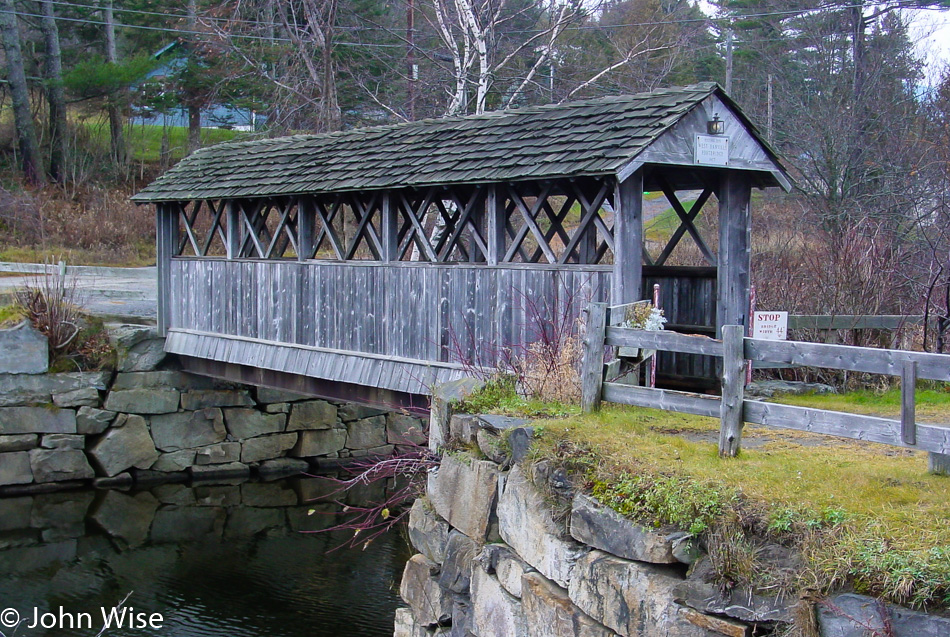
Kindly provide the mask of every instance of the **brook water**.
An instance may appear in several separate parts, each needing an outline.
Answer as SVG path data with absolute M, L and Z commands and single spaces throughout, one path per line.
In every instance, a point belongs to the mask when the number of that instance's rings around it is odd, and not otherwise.
M 204 486 L 164 485 L 148 491 L 75 491 L 0 500 L 0 634 L 11 637 L 98 635 L 104 618 L 128 593 L 126 623 L 136 616 L 136 628 L 111 628 L 103 634 L 112 637 L 158 635 L 163 637 L 242 636 L 297 637 L 392 635 L 394 611 L 398 603 L 398 580 L 410 552 L 398 531 L 373 541 L 366 549 L 329 550 L 343 543 L 352 533 L 306 533 L 336 524 L 338 505 L 311 500 L 328 492 L 326 480 L 297 479 L 278 482 Z M 371 488 L 348 494 L 348 504 L 364 503 L 382 495 Z M 156 613 L 163 617 L 159 629 L 146 624 Z M 26 622 L 11 628 L 16 614 Z M 35 617 L 40 617 L 40 625 L 30 629 Z

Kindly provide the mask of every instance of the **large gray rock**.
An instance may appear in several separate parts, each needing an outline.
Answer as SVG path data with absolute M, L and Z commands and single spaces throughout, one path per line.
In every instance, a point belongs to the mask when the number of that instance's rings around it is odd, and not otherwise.
M 328 402 L 321 400 L 309 400 L 293 404 L 287 426 L 287 431 L 329 429 L 337 423 L 337 407 Z
M 250 397 L 247 390 L 216 390 L 202 389 L 185 391 L 181 395 L 181 408 L 185 410 L 196 410 L 214 407 L 242 407 L 253 406 L 254 402 Z
M 682 614 L 674 599 L 674 589 L 682 578 L 670 567 L 629 561 L 595 550 L 578 559 L 569 588 L 569 597 L 576 606 L 596 621 L 626 637 L 712 637 L 713 633 L 688 621 Z
M 0 453 L 5 453 L 17 451 L 26 451 L 38 447 L 39 436 L 36 434 L 15 434 L 13 435 L 0 435 Z
M 62 448 L 85 449 L 85 436 L 73 434 L 47 434 L 42 436 L 41 447 L 48 449 Z
M 411 609 L 407 608 L 397 608 L 395 612 L 393 637 L 429 637 L 429 633 L 424 626 L 417 623 L 414 618 Z
M 256 391 L 257 395 L 257 401 L 262 404 L 292 402 L 309 399 L 313 397 L 284 390 L 265 387 L 258 387 Z
M 337 416 L 344 422 L 347 422 L 369 418 L 380 415 L 384 415 L 388 412 L 384 410 L 356 403 L 345 403 L 338 408 Z
M 73 434 L 77 433 L 76 414 L 74 410 L 43 407 L 6 407 L 0 409 L 0 434 L 6 435 L 32 433 L 54 433 Z
M 304 431 L 299 432 L 298 442 L 290 455 L 298 458 L 320 456 L 336 453 L 346 446 L 347 430 L 334 428 L 332 429 Z
M 52 400 L 55 406 L 62 408 L 72 408 L 85 406 L 94 407 L 98 405 L 100 400 L 99 391 L 95 388 L 91 387 L 87 387 L 63 393 L 56 393 L 52 394 Z
M 263 461 L 258 468 L 258 474 L 262 480 L 274 480 L 296 475 L 307 473 L 310 469 L 309 463 L 305 460 L 296 458 L 283 457 Z
M 240 460 L 241 452 L 242 448 L 240 443 L 236 442 L 223 442 L 195 449 L 194 463 L 198 465 L 205 465 L 235 462 Z
M 346 425 L 348 433 L 347 440 L 347 447 L 352 450 L 361 449 L 369 449 L 387 445 L 386 422 L 384 416 L 379 415 L 351 422 Z
M 284 455 L 297 444 L 297 432 L 284 433 L 254 438 L 244 441 L 241 454 L 241 462 L 248 463 L 277 458 Z
M 0 329 L 0 351 L 4 352 L 0 360 L 0 373 L 23 374 L 45 374 L 49 369 L 48 340 L 45 335 L 35 329 L 28 320 L 25 320 L 12 329 Z
M 530 565 L 562 587 L 567 587 L 576 561 L 590 549 L 570 538 L 563 523 L 555 521 L 543 495 L 527 480 L 519 466 L 515 466 L 509 473 L 498 503 L 498 516 L 499 532 L 503 540 L 508 544 Z
M 209 378 L 178 371 L 152 371 L 150 372 L 130 372 L 117 374 L 112 386 L 112 390 L 121 390 L 157 388 L 187 390 L 210 389 L 215 387 L 215 381 Z
M 471 595 L 473 614 L 473 632 L 480 637 L 521 637 L 526 635 L 527 629 L 521 602 L 503 589 L 497 579 L 477 565 L 473 570 L 471 589 Z
M 286 423 L 286 417 L 283 413 L 271 414 L 265 414 L 255 409 L 235 408 L 226 408 L 224 412 L 225 422 L 227 429 L 234 438 L 243 439 L 284 431 Z
M 454 411 L 454 405 L 484 386 L 485 381 L 469 377 L 439 385 L 434 388 L 430 408 L 429 433 L 429 445 L 432 450 L 437 450 L 446 444 L 448 439 L 450 419 Z
M 27 484 L 33 482 L 33 477 L 30 460 L 29 452 L 25 451 L 17 451 L 19 452 L 0 453 L 0 486 L 6 485 Z
M 104 404 L 105 409 L 118 412 L 138 414 L 161 414 L 172 413 L 178 410 L 180 399 L 180 394 L 177 390 L 160 388 L 142 389 L 114 390 L 109 392 Z
M 444 454 L 438 469 L 428 474 L 427 494 L 436 512 L 451 525 L 477 542 L 483 542 L 488 538 L 494 522 L 494 507 L 496 499 L 499 470 L 497 465 L 488 461 L 477 460 L 468 455 L 456 454 Z
M 418 553 L 408 560 L 405 567 L 400 587 L 400 595 L 412 610 L 413 615 L 420 624 L 427 626 L 432 626 L 441 623 L 446 623 L 451 616 L 452 608 L 452 598 L 449 592 L 439 586 L 438 581 L 439 566 L 422 555 Z
M 95 474 L 82 450 L 74 449 L 35 449 L 29 452 L 30 460 L 34 481 L 38 483 L 56 482 L 74 480 L 84 480 L 93 478 Z
M 533 568 L 526 564 L 509 546 L 500 543 L 486 545 L 477 559 L 480 565 L 490 574 L 494 574 L 503 588 L 513 596 L 520 599 L 522 594 L 522 576 L 527 572 L 534 572 Z
M 472 414 L 454 414 L 450 417 L 449 430 L 449 439 L 463 445 L 471 445 L 476 443 L 476 436 L 478 431 L 481 427 L 479 417 Z
M 693 567 L 689 578 L 676 586 L 674 594 L 679 602 L 700 612 L 724 616 L 752 623 L 764 623 L 779 622 L 790 623 L 794 621 L 793 608 L 794 600 L 790 600 L 785 597 L 767 596 L 760 593 L 739 589 L 734 589 L 724 594 L 714 582 L 713 568 L 709 560 L 705 559 Z M 775 554 L 770 561 L 774 568 L 784 564 L 785 560 Z
M 395 445 L 407 445 L 407 444 L 424 446 L 427 442 L 427 433 L 425 424 L 420 418 L 406 414 L 392 412 L 386 415 L 386 429 L 387 443 Z
M 586 495 L 578 493 L 574 498 L 570 521 L 571 536 L 580 542 L 605 551 L 617 556 L 632 560 L 666 564 L 677 562 L 673 554 L 673 543 L 667 538 L 676 530 L 672 529 L 665 533 L 658 532 L 635 523 Z
M 199 447 L 218 443 L 224 441 L 227 435 L 221 410 L 216 407 L 192 412 L 184 412 L 152 416 L 150 420 L 151 432 L 157 448 L 163 451 L 175 451 L 181 449 Z
M 569 598 L 567 590 L 557 585 L 535 572 L 523 574 L 521 599 L 527 631 L 527 637 L 549 637 L 555 635 L 559 637 L 610 637 L 617 634 L 598 623 L 575 606 Z
M 459 594 L 467 594 L 469 590 L 474 560 L 479 551 L 480 546 L 465 534 L 452 530 L 449 535 L 445 550 L 445 558 L 442 564 L 439 579 L 439 585 L 443 588 Z
M 409 515 L 408 530 L 409 538 L 413 547 L 433 562 L 440 564 L 445 561 L 445 552 L 450 527 L 448 523 L 440 517 L 424 499 L 420 498 L 414 501 Z
M 193 480 L 198 481 L 207 481 L 222 480 L 226 481 L 237 480 L 246 480 L 250 475 L 250 467 L 246 464 L 239 462 L 233 462 L 229 463 L 208 465 L 195 465 L 190 468 L 190 472 Z
M 152 471 L 169 472 L 176 472 L 186 470 L 194 465 L 197 451 L 196 449 L 186 449 L 167 453 L 161 453 L 159 457 L 150 468 Z
M 77 433 L 87 435 L 94 435 L 99 434 L 105 431 L 115 418 L 116 412 L 105 410 L 94 408 L 96 407 L 82 406 L 77 412 Z
M 159 506 L 159 501 L 149 492 L 141 492 L 134 494 L 126 494 L 116 490 L 105 490 L 93 508 L 91 518 L 110 536 L 120 540 L 129 547 L 136 547 L 141 545 L 147 540 L 154 516 Z
M 91 387 L 101 391 L 106 389 L 111 376 L 111 372 L 75 372 L 69 373 L 34 375 L 20 374 L 0 374 L 0 406 L 19 405 L 31 403 L 50 403 L 52 394 L 58 394 Z
M 165 358 L 164 345 L 164 339 L 159 336 L 155 328 L 135 325 L 108 325 L 109 338 L 117 352 L 117 372 L 141 372 L 154 370 Z
M 129 415 L 121 427 L 109 429 L 102 437 L 91 446 L 88 452 L 101 474 L 112 477 L 130 468 L 149 469 L 160 456 L 151 437 L 145 420 L 142 416 Z
M 915 611 L 889 604 L 884 604 L 872 598 L 854 594 L 843 594 L 818 605 L 818 615 L 821 637 L 864 637 L 872 633 L 897 637 L 945 637 L 950 634 L 950 618 L 937 616 Z M 887 629 L 886 624 L 890 624 L 890 633 Z

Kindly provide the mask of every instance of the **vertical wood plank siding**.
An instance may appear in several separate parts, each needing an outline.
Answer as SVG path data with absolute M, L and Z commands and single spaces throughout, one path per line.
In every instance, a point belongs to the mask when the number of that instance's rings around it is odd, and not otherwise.
M 581 310 L 591 301 L 607 302 L 611 277 L 610 266 L 526 267 L 491 267 L 483 265 L 343 263 L 176 258 L 170 264 L 171 293 L 171 328 L 429 361 L 496 364 L 506 346 L 515 349 L 537 340 L 538 317 L 564 316 L 574 326 Z

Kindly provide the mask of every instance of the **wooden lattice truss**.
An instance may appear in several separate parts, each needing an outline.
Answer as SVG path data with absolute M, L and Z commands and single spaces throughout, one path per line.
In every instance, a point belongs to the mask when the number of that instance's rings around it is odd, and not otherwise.
M 236 200 L 202 200 L 176 204 L 180 226 L 178 256 L 268 259 L 291 258 L 306 259 L 494 263 L 600 264 L 613 262 L 614 240 L 615 181 L 606 178 L 569 181 L 530 182 L 344 193 Z M 661 188 L 681 223 L 655 259 L 644 249 L 644 261 L 649 265 L 664 265 L 685 234 L 691 236 L 709 265 L 716 265 L 716 259 L 697 229 L 694 221 L 714 191 L 707 187 L 687 211 L 668 183 L 660 179 Z

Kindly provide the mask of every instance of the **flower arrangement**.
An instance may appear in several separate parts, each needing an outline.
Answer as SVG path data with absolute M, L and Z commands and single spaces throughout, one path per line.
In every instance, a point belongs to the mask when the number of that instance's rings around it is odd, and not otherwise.
M 664 325 L 667 321 L 664 315 L 663 310 L 656 307 L 650 302 L 642 302 L 631 305 L 627 310 L 627 316 L 625 321 L 620 325 L 625 328 L 639 329 L 650 331 L 659 331 L 664 329 Z

